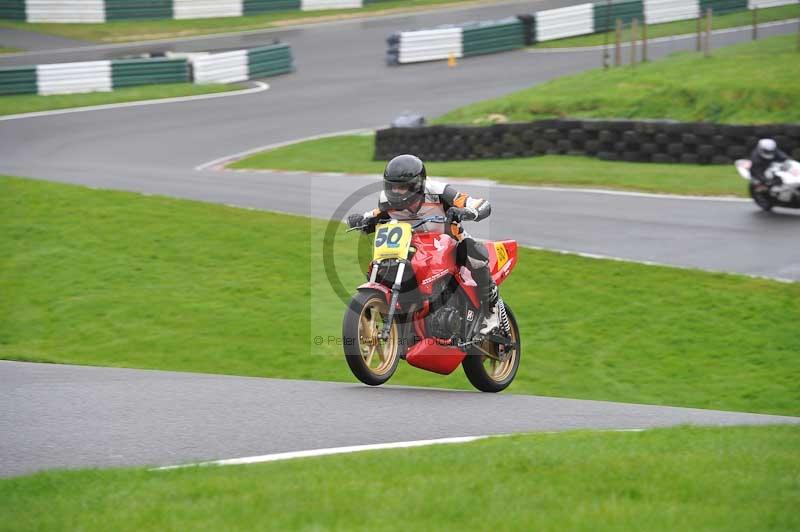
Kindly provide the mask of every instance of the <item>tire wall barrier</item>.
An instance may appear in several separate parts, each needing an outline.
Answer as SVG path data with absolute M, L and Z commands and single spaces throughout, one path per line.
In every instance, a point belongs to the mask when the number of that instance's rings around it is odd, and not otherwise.
M 800 160 L 800 124 L 749 126 L 725 125 L 709 123 L 682 123 L 667 121 L 544 120 L 528 123 L 517 123 L 486 126 L 437 126 L 418 128 L 390 128 L 377 131 L 374 159 L 384 161 L 405 153 L 412 153 L 427 161 L 443 161 L 527 157 L 545 155 L 570 155 L 593 156 L 601 159 L 635 162 L 702 164 L 729 164 L 740 158 L 748 157 L 759 138 L 770 137 L 775 139 L 783 150 Z
M 110 91 L 119 88 L 155 84 L 196 82 L 194 83 L 227 83 L 267 77 L 292 72 L 294 68 L 290 47 L 285 42 L 258 48 L 213 54 L 188 54 L 189 58 L 150 58 L 53 64 L 0 68 L 0 95 L 25 94 L 47 95 Z
M 624 25 L 629 26 L 633 19 L 644 20 L 644 13 L 643 0 L 617 0 L 608 5 L 604 3 L 599 3 L 594 5 L 594 26 L 596 32 L 612 31 L 616 26 L 616 20 L 621 19 Z
M 613 30 L 619 18 L 627 27 L 635 19 L 648 24 L 656 24 L 682 20 L 696 19 L 709 8 L 716 14 L 724 14 L 760 8 L 797 4 L 797 0 L 612 0 L 541 11 L 531 14 L 518 15 L 515 19 L 475 22 L 457 25 L 449 25 L 436 28 L 397 32 L 388 36 L 387 63 L 391 65 L 446 59 L 451 55 L 458 57 L 494 53 L 522 48 L 536 43 Z
M 116 60 L 111 62 L 113 89 L 119 88 L 152 84 L 175 83 L 189 82 L 191 78 L 188 62 L 184 59 L 172 59 L 153 58 L 147 59 Z
M 192 66 L 194 82 L 199 84 L 210 83 L 227 83 L 236 82 L 288 73 L 294 71 L 293 59 L 289 45 L 282 43 L 257 48 L 209 54 L 189 54 L 189 60 Z
M 17 20 L 26 20 L 26 9 L 25 0 L 0 0 L 0 19 Z
M 516 49 L 524 46 L 525 40 L 525 29 L 522 21 L 515 17 L 494 22 L 472 24 L 462 27 L 463 56 L 472 56 Z
M 747 0 L 701 0 L 700 5 L 701 13 L 705 13 L 707 9 L 711 8 L 715 15 L 720 15 L 735 12 L 744 11 L 748 9 Z
M 0 95 L 19 94 L 38 94 L 37 71 L 36 66 L 27 66 L 25 67 L 6 67 L 0 68 Z
M 0 0 L 0 19 L 21 20 L 32 22 L 71 23 L 99 23 L 116 20 L 145 19 L 195 19 L 225 17 L 237 17 L 283 10 L 301 10 L 305 11 L 360 8 L 367 4 L 377 3 L 382 0 L 124 0 Z
M 155 58 L 153 59 L 139 59 L 52 64 L 20 67 L 0 68 L 0 95 L 21 94 L 31 94 L 48 95 L 111 91 L 116 88 L 163 83 L 177 83 L 190 81 L 189 65 L 185 59 L 171 59 Z

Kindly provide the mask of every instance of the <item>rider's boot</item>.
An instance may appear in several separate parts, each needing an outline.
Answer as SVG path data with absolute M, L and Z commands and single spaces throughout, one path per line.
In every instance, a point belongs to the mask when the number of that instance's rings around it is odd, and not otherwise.
M 487 266 L 473 271 L 472 275 L 477 285 L 478 296 L 484 313 L 484 318 L 478 330 L 480 334 L 487 335 L 499 328 L 498 296 L 498 290 Z

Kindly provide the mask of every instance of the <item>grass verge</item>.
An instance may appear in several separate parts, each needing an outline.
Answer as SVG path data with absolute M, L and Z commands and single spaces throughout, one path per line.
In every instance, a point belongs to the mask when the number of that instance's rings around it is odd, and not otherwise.
M 149 85 L 137 87 L 122 88 L 109 92 L 97 92 L 81 94 L 51 95 L 46 96 L 38 95 L 16 95 L 0 96 L 0 115 L 7 115 L 108 104 L 208 94 L 244 89 L 244 85 L 234 84 L 229 85 L 221 84 L 197 85 L 189 83 Z
M 0 358 L 7 359 L 352 382 L 337 342 L 344 308 L 327 283 L 321 262 L 322 221 L 187 201 L 106 191 L 14 178 L 0 178 L 0 294 Z M 800 286 L 736 276 L 583 258 L 522 249 L 518 269 L 503 286 L 504 295 L 518 316 L 525 349 L 513 392 L 570 397 L 800 415 L 800 337 L 786 323 L 800 322 Z M 358 238 L 340 229 L 335 244 L 337 270 L 347 289 L 364 281 L 357 259 Z M 460 370 L 446 378 L 402 366 L 391 382 L 470 389 Z M 333 339 L 315 346 L 314 336 Z
M 641 65 L 607 70 L 600 69 L 561 78 L 496 99 L 487 100 L 452 111 L 437 119 L 435 123 L 485 123 L 491 114 L 500 114 L 512 121 L 526 121 L 558 117 L 665 119 L 741 124 L 786 123 L 800 122 L 800 73 L 798 68 L 797 35 L 787 35 L 716 49 L 711 59 L 695 53 L 677 53 L 665 59 Z
M 65 37 L 73 39 L 104 43 L 115 43 L 188 37 L 198 35 L 254 30 L 298 24 L 319 22 L 368 16 L 379 16 L 414 11 L 434 6 L 444 7 L 461 5 L 478 4 L 473 0 L 387 0 L 357 9 L 348 9 L 309 11 L 279 11 L 251 16 L 180 20 L 130 20 L 112 21 L 101 24 L 93 23 L 80 24 L 30 23 L 10 21 L 0 21 L 0 28 L 11 28 Z
M 6 47 L 0 46 L 0 54 L 4 54 L 13 53 L 21 51 L 21 50 L 16 48 L 10 47 Z
M 544 156 L 539 157 L 442 162 L 432 162 L 427 164 L 429 174 L 443 177 L 488 178 L 502 183 L 532 185 L 587 186 L 665 193 L 696 195 L 723 195 L 746 196 L 746 185 L 738 176 L 732 166 L 682 165 L 613 162 L 578 156 Z M 344 136 L 308 141 L 257 154 L 232 164 L 231 168 L 258 169 L 301 170 L 316 172 L 370 173 L 378 175 L 382 173 L 385 162 L 372 160 L 374 149 L 374 135 Z
M 536 44 L 531 48 L 561 48 L 570 47 L 601 46 L 608 42 L 612 47 L 615 39 L 615 31 L 604 33 L 599 33 L 544 42 Z M 648 39 L 664 37 L 697 33 L 697 24 L 696 19 L 659 24 L 648 25 Z M 750 10 L 746 11 L 713 16 L 713 29 L 717 30 L 752 25 L 753 14 Z M 758 10 L 758 20 L 759 24 L 795 18 L 800 17 L 800 7 L 793 5 L 771 8 L 763 8 Z M 622 31 L 622 42 L 629 42 L 631 38 L 631 31 L 629 26 Z M 641 28 L 638 33 L 638 38 L 641 38 Z
M 499 525 L 507 530 L 664 530 L 797 530 L 800 518 L 794 509 L 800 490 L 799 428 L 795 426 L 763 427 L 701 428 L 682 427 L 634 433 L 575 432 L 504 437 L 465 444 L 373 452 L 245 466 L 196 468 L 168 471 L 148 471 L 141 469 L 46 472 L 32 476 L 0 480 L 0 508 L 4 516 L 0 529 L 15 530 L 245 530 L 329 529 L 388 530 L 481 530 Z

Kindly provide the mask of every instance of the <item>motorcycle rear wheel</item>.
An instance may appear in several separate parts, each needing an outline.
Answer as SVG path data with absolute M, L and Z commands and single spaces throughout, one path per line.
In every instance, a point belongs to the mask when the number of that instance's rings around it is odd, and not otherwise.
M 354 295 L 344 316 L 342 333 L 345 358 L 352 373 L 364 384 L 375 386 L 382 384 L 389 380 L 396 370 L 400 357 L 400 349 L 399 332 L 397 320 L 392 323 L 387 341 L 381 340 L 378 335 L 384 326 L 384 320 L 388 314 L 388 306 L 384 294 L 375 290 L 364 290 Z
M 752 198 L 756 205 L 766 212 L 771 211 L 774 206 L 774 204 L 771 198 L 768 193 L 760 192 L 756 191 L 754 183 L 750 183 L 749 191 Z
M 516 346 L 503 361 L 490 357 L 478 350 L 470 350 L 462 363 L 462 367 L 468 379 L 473 386 L 482 392 L 497 393 L 508 387 L 515 377 L 519 366 L 521 353 L 521 343 L 519 330 L 516 319 L 510 308 L 506 303 L 506 310 L 511 329 L 510 334 L 512 341 Z M 501 347 L 489 341 L 484 341 L 480 347 L 494 356 L 499 356 Z

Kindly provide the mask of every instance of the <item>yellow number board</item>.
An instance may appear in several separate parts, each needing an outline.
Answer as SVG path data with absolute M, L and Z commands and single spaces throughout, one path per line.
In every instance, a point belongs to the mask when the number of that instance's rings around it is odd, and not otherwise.
M 494 244 L 497 260 L 497 268 L 498 270 L 504 266 L 509 260 L 508 254 L 504 244 L 500 243 L 496 243 Z
M 373 260 L 378 261 L 386 259 L 399 259 L 403 260 L 407 259 L 412 235 L 413 231 L 411 225 L 407 223 L 392 221 L 392 222 L 377 225 L 376 228 L 373 252 Z

